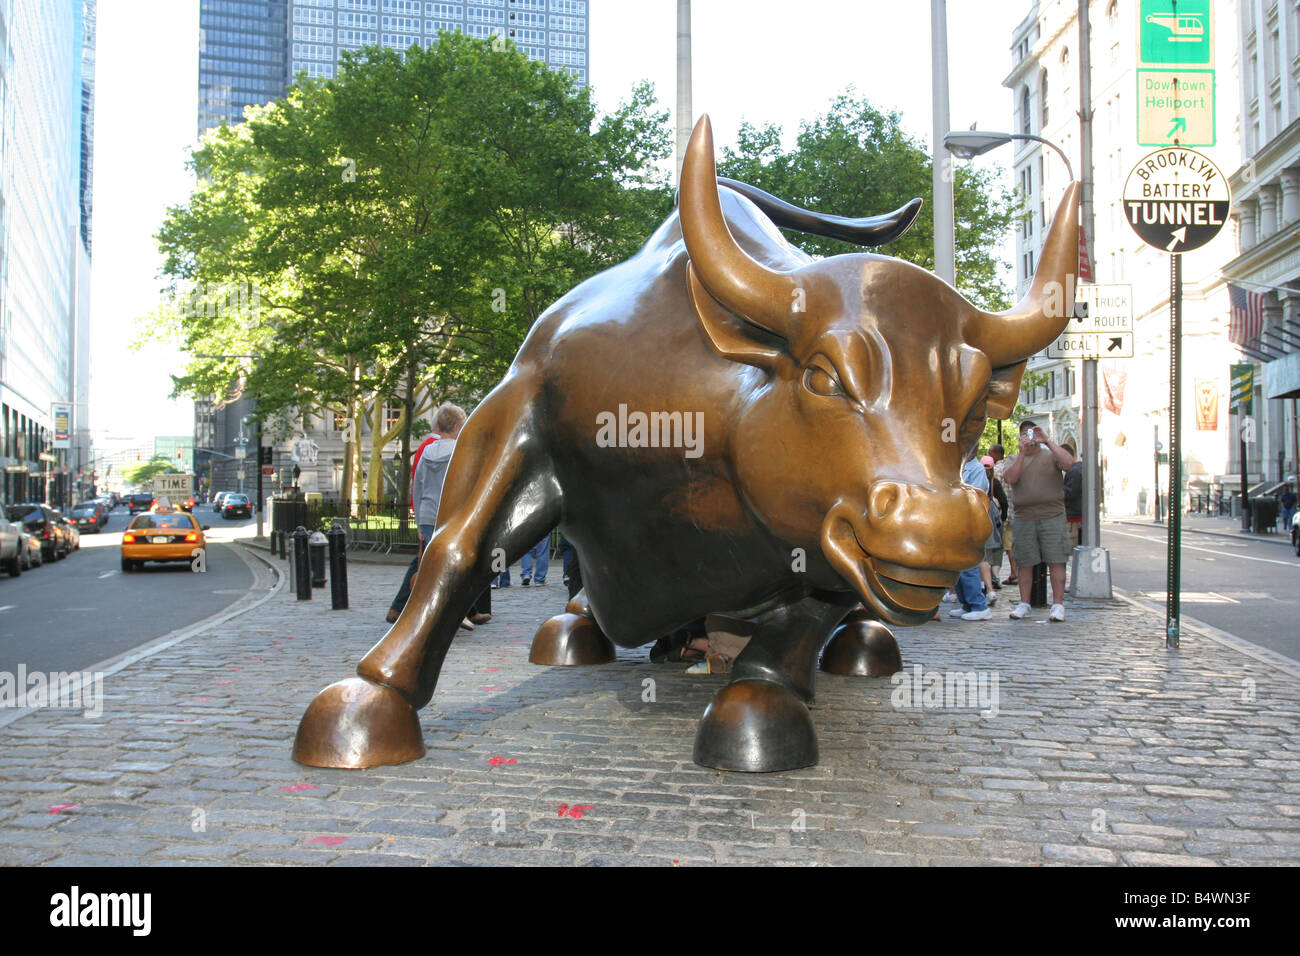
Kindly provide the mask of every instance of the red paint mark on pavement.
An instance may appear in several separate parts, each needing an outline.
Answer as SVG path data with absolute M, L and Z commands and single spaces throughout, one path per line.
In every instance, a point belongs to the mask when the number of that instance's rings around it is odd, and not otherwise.
M 57 815 L 61 814 L 65 811 L 73 809 L 78 809 L 79 805 L 69 803 L 69 804 L 48 805 L 48 810 L 50 815 Z
M 594 805 L 572 805 L 562 804 L 557 807 L 558 816 L 563 817 L 567 816 L 576 819 L 581 819 L 586 812 L 594 809 Z
M 485 668 L 486 672 L 499 672 L 500 668 Z
M 209 702 L 212 698 L 205 696 L 199 696 L 192 699 L 196 702 Z
M 214 684 L 219 686 L 224 685 L 228 685 L 232 683 L 232 681 L 227 679 L 228 680 L 223 680 L 215 681 Z
M 486 761 L 491 765 L 496 766 L 507 764 L 517 764 L 517 758 L 506 758 L 499 756 L 495 756 L 490 758 Z
M 337 846 L 347 841 L 348 837 L 336 836 L 320 836 L 307 841 L 309 843 L 320 843 L 330 847 Z
M 500 685 L 494 685 L 492 686 L 486 686 L 482 688 L 485 691 L 497 691 L 502 689 Z
M 233 671 L 235 672 L 242 671 L 242 667 L 234 666 L 228 668 L 229 671 Z
M 295 793 L 312 789 L 319 789 L 319 786 L 307 783 L 298 783 L 291 785 L 283 786 L 279 789 L 286 791 Z
M 495 713 L 497 712 L 495 708 L 485 707 L 475 707 L 474 710 L 480 713 Z

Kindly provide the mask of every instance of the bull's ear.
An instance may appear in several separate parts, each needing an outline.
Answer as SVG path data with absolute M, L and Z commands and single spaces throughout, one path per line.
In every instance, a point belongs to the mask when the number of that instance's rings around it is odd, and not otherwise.
M 755 366 L 770 371 L 787 351 L 785 341 L 775 334 L 741 318 L 725 308 L 703 287 L 692 263 L 688 268 L 688 286 L 690 299 L 700 328 L 710 345 L 718 355 L 729 360 Z
M 1012 365 L 993 370 L 989 381 L 986 407 L 987 417 L 1004 420 L 1011 416 L 1016 405 L 1021 383 L 1027 360 Z

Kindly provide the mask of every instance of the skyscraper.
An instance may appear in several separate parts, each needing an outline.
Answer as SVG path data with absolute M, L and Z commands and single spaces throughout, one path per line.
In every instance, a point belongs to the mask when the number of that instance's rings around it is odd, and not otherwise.
M 566 71 L 584 85 L 587 81 L 588 12 L 586 0 L 478 0 L 450 3 L 415 0 L 291 0 L 290 81 L 303 71 L 310 77 L 334 77 L 340 52 L 374 44 L 402 51 L 415 44 L 427 48 L 436 42 L 438 31 L 446 30 L 480 38 L 501 37 L 513 40 L 527 57 Z
M 198 127 L 199 134 L 222 123 L 239 123 L 246 105 L 261 105 L 282 95 L 286 85 L 286 23 L 288 0 L 200 0 L 199 116 Z
M 62 504 L 72 496 L 77 470 L 88 467 L 87 410 L 89 347 L 89 292 L 95 0 L 0 0 L 0 465 L 4 468 L 3 491 L 6 501 L 45 498 Z M 54 405 L 69 405 L 68 434 L 55 437 Z

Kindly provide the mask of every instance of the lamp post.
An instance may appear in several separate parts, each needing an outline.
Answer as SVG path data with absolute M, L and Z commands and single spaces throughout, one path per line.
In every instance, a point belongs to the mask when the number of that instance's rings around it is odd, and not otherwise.
M 256 483 L 257 487 L 256 511 L 257 521 L 257 537 L 262 538 L 264 531 L 262 457 L 261 451 L 263 436 L 262 422 L 259 416 L 256 422 L 256 441 L 257 453 L 255 460 L 257 471 Z M 250 359 L 256 363 L 260 361 L 261 355 L 254 353 L 248 354 L 225 354 L 211 355 L 197 354 L 195 358 L 220 360 L 227 359 Z M 243 425 L 241 421 L 241 439 Z M 255 395 L 255 402 L 259 403 Z M 243 489 L 241 480 L 241 494 Z
M 1101 546 L 1100 537 L 1099 460 L 1097 382 L 1097 360 L 1090 359 L 1083 361 L 1082 427 L 1081 456 L 1084 468 L 1082 544 L 1091 549 L 1088 574 L 1071 573 L 1071 589 L 1076 597 L 1099 597 L 1110 598 L 1112 594 L 1109 555 Z M 1056 143 L 1035 134 L 972 130 L 950 131 L 944 138 L 944 145 L 959 158 L 969 159 L 1014 141 L 1033 141 L 1044 145 L 1055 151 L 1065 166 L 1069 180 L 1074 181 L 1073 167 L 1065 153 Z M 1085 175 L 1083 190 L 1086 235 L 1091 232 L 1090 139 L 1084 157 Z

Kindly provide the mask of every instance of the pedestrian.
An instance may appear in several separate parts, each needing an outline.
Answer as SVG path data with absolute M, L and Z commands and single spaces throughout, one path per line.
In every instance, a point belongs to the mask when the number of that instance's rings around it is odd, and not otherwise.
M 950 616 L 969 621 L 990 619 L 992 615 L 988 607 L 988 601 L 981 585 L 980 564 L 961 572 L 956 583 L 955 592 L 961 607 L 954 608 L 949 612 Z M 989 488 L 983 465 L 972 450 L 965 463 L 962 474 L 962 481 L 988 494 Z
M 1070 441 L 1062 442 L 1060 446 L 1076 459 L 1074 463 L 1065 473 L 1063 480 L 1067 528 L 1071 553 L 1081 542 L 1083 481 L 1083 464 L 1078 458 L 1074 445 Z
M 1292 485 L 1288 483 L 1279 498 L 1281 509 L 1282 527 L 1283 533 L 1290 534 L 1292 520 L 1297 508 L 1297 495 Z
M 535 579 L 537 586 L 545 586 L 549 565 L 551 536 L 549 532 L 545 537 L 521 557 L 521 586 L 530 587 Z
M 988 455 L 981 457 L 981 464 L 984 468 L 985 476 L 989 483 L 990 515 L 993 529 L 986 544 L 985 561 L 980 565 L 981 575 L 989 605 L 996 604 L 997 596 L 994 592 L 1002 587 L 993 569 L 1000 569 L 1002 557 L 1003 545 L 1002 533 L 1007 505 L 1007 499 L 1000 481 L 993 475 L 994 459 Z
M 1017 570 L 1012 547 L 1014 538 L 1012 526 L 1015 511 L 1014 502 L 1014 495 L 1005 482 L 1005 472 L 1010 463 L 1005 458 L 1004 445 L 994 443 L 989 450 L 989 456 L 995 460 L 993 476 L 998 479 L 999 484 L 1003 489 L 1006 502 L 1002 532 L 1002 552 L 1006 557 L 1010 573 L 1001 583 L 1006 584 L 1018 584 Z M 1000 576 L 1001 566 L 1000 562 L 991 569 L 995 579 Z
M 434 431 L 437 440 L 424 443 L 424 450 L 416 464 L 412 486 L 412 499 L 419 533 L 416 558 L 408 569 L 386 616 L 388 623 L 395 622 L 410 598 L 411 586 L 419 561 L 436 528 L 438 507 L 447 470 L 454 452 L 457 438 L 467 417 L 463 409 L 453 404 L 448 403 L 439 407 L 434 415 Z M 462 626 L 472 631 L 474 624 L 472 617 L 462 621 Z M 476 613 L 484 623 L 483 613 L 480 609 Z
M 572 543 L 562 534 L 561 539 L 561 547 L 563 582 L 568 590 L 568 596 L 570 600 L 583 588 L 579 557 Z
M 1064 473 L 1074 462 L 1073 456 L 1053 440 L 1031 419 L 1020 423 L 1020 453 L 1011 459 L 1004 478 L 1014 500 L 1013 543 L 1017 567 L 1027 573 L 1019 575 L 1020 602 L 1010 615 L 1013 619 L 1024 619 L 1031 611 L 1032 568 L 1041 562 L 1048 565 L 1053 601 L 1049 615 L 1049 621 L 1059 622 L 1065 619 L 1063 603 L 1068 536 L 1064 499 Z

